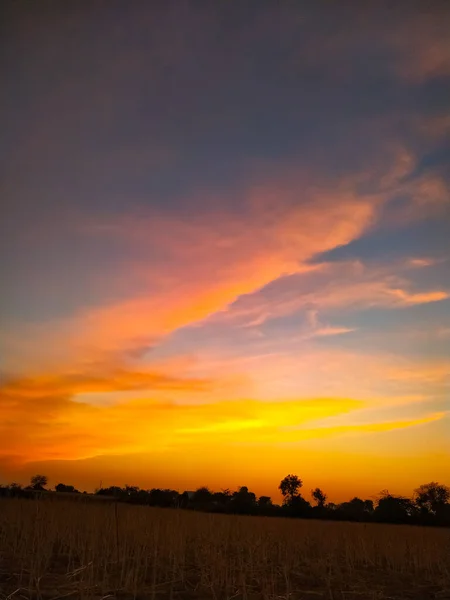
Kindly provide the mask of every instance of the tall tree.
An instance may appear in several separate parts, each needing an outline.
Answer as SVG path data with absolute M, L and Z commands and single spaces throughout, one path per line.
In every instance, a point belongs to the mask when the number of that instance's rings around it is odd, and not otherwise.
M 38 474 L 33 476 L 32 476 L 30 480 L 31 487 L 35 490 L 44 490 L 48 482 L 48 480 L 47 476 Z
M 390 494 L 388 490 L 383 490 L 380 494 L 376 508 L 374 513 L 375 519 L 387 522 L 406 522 L 414 516 L 415 510 L 414 503 L 408 498 L 401 496 L 397 496 Z
M 311 495 L 314 500 L 319 508 L 323 508 L 325 505 L 327 499 L 327 495 L 318 487 L 317 487 L 313 490 L 311 490 Z
M 280 483 L 279 488 L 284 498 L 284 503 L 291 503 L 295 497 L 299 495 L 299 491 L 303 484 L 302 480 L 296 475 L 292 474 L 288 474 Z
M 255 493 L 250 492 L 247 486 L 241 486 L 237 491 L 233 493 L 230 505 L 233 511 L 238 513 L 245 514 L 250 514 L 254 512 L 257 506 Z
M 422 513 L 427 513 L 438 514 L 450 500 L 450 488 L 436 482 L 429 482 L 431 483 L 424 484 L 415 490 L 415 503 Z

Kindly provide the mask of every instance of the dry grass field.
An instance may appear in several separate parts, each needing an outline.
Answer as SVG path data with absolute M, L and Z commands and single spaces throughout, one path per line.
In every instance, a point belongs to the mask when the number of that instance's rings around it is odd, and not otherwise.
M 164 600 L 231 599 L 244 600 L 269 599 L 292 600 L 301 599 L 358 600 L 450 598 L 450 530 L 415 527 L 214 515 L 82 500 L 45 500 L 35 501 L 7 499 L 0 501 L 0 599 L 34 598 L 45 600 L 64 598 L 128 598 Z

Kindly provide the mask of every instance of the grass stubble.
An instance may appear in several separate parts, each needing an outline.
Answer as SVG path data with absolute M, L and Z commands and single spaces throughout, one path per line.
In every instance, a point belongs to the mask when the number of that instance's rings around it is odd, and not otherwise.
M 420 527 L 220 515 L 83 500 L 31 500 L 7 499 L 0 501 L 0 600 L 34 599 L 38 600 L 130 598 L 141 600 L 301 600 L 335 600 L 450 599 L 450 530 Z

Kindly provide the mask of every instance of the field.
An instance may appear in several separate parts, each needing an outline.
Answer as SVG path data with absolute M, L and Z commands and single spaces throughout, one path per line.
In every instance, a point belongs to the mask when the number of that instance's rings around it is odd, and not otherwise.
M 0 599 L 34 598 L 45 600 L 64 598 L 116 598 L 202 600 L 242 599 L 317 600 L 410 599 L 450 598 L 450 530 L 417 527 L 216 515 L 83 500 L 28 500 L 0 499 Z

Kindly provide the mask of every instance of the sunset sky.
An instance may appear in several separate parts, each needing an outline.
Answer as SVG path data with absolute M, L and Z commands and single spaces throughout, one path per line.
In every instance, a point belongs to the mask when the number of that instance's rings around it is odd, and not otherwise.
M 190 489 L 205 485 L 215 489 L 244 485 L 278 500 L 277 483 L 291 471 L 302 477 L 306 497 L 317 484 L 335 501 L 375 494 L 382 488 L 409 496 L 414 487 L 433 479 L 450 485 L 450 36 L 450 8 L 447 2 L 137 2 L 11 2 L 2 19 L 0 283 L 0 482 L 25 481 L 37 471 L 48 475 L 51 487 L 61 481 L 88 490 L 111 484 Z

